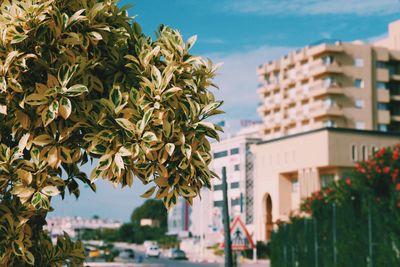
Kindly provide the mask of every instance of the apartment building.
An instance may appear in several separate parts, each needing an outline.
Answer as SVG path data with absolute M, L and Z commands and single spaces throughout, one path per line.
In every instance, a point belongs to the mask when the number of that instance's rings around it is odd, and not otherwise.
M 373 43 L 366 43 L 359 41 L 348 43 L 339 42 L 315 44 L 290 53 L 284 57 L 261 66 L 256 70 L 263 85 L 257 90 L 264 104 L 257 109 L 263 121 L 261 132 L 263 141 L 251 147 L 254 157 L 254 226 L 256 240 L 269 240 L 277 220 L 287 220 L 291 213 L 299 212 L 300 202 L 313 192 L 318 190 L 335 180 L 340 179 L 354 166 L 355 162 L 367 159 L 377 148 L 393 145 L 400 142 L 400 20 L 389 25 L 388 37 Z
M 339 41 L 304 47 L 288 54 L 282 58 L 260 66 L 257 71 L 261 84 L 258 92 L 264 104 L 258 108 L 258 112 L 263 121 L 262 133 L 265 139 L 271 139 L 324 127 L 334 127 L 381 131 L 400 131 L 400 21 L 390 24 L 388 37 L 371 44 L 358 41 L 350 43 L 343 43 Z
M 175 235 L 179 237 L 180 238 L 188 237 L 189 235 L 189 230 L 191 222 L 190 220 L 191 208 L 187 201 L 183 198 L 179 198 L 176 205 L 169 210 L 168 215 L 168 230 L 167 235 Z

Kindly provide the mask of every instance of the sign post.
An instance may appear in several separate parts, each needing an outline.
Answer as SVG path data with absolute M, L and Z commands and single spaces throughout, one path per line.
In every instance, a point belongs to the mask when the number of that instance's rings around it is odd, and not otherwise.
M 231 246 L 232 250 L 234 250 L 236 255 L 238 256 L 238 252 L 243 250 L 250 249 L 255 249 L 256 247 L 245 225 L 239 215 L 233 221 L 230 228 Z M 220 244 L 221 247 L 225 248 L 225 242 Z M 238 260 L 235 262 L 238 263 Z M 239 257 L 234 257 L 237 258 Z

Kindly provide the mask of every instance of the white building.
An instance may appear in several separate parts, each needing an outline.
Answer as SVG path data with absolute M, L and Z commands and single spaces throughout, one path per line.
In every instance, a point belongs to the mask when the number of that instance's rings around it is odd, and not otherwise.
M 227 138 L 218 143 L 212 143 L 211 148 L 213 155 L 213 161 L 209 167 L 222 178 L 222 168 L 226 166 L 228 194 L 228 207 L 231 220 L 236 216 L 240 216 L 252 233 L 254 219 L 253 198 L 253 179 L 252 168 L 253 162 L 252 155 L 250 151 L 250 145 L 261 141 L 259 137 L 259 124 L 241 129 L 234 137 Z M 193 204 L 193 210 L 191 216 L 192 225 L 190 229 L 193 235 L 201 237 L 207 241 L 204 242 L 219 242 L 223 236 L 222 207 L 223 203 L 222 186 L 222 180 L 214 179 L 212 182 L 212 190 L 202 189 L 202 199 L 196 199 Z
M 77 235 L 77 230 L 84 229 L 118 229 L 123 224 L 120 222 L 115 220 L 107 219 L 94 219 L 96 218 L 87 219 L 79 217 L 56 217 L 47 219 L 47 224 L 44 228 L 49 231 L 51 236 L 54 237 L 59 235 L 63 235 L 65 231 L 71 238 L 75 238 Z
M 179 198 L 177 203 L 168 213 L 168 230 L 167 235 L 176 235 L 181 238 L 190 236 L 189 235 L 190 219 L 191 208 L 190 206 L 184 198 Z

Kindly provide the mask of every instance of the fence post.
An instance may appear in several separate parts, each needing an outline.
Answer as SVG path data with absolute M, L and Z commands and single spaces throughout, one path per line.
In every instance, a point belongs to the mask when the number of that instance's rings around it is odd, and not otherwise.
M 318 246 L 317 229 L 317 221 L 315 217 L 314 219 L 314 247 L 315 253 L 314 257 L 315 263 L 315 267 L 319 267 L 318 250 Z
M 369 259 L 370 263 L 369 266 L 372 267 L 374 266 L 373 261 L 373 251 L 372 234 L 372 225 L 371 208 L 371 201 L 369 198 L 368 203 L 368 233 L 369 251 Z
M 332 221 L 333 237 L 333 258 L 334 266 L 336 267 L 337 265 L 337 249 L 336 244 L 337 236 L 336 219 L 336 203 L 333 203 L 333 207 L 332 205 L 333 210 L 332 213 L 333 211 L 332 217 L 333 217 Z

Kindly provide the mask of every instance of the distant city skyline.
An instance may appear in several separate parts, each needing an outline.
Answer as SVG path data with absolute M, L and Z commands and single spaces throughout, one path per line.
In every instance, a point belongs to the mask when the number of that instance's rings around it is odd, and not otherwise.
M 211 1 L 182 0 L 166 1 L 158 0 L 150 1 L 140 0 L 136 1 L 122 0 L 119 5 L 136 4 L 129 11 L 129 15 L 138 15 L 137 19 L 146 34 L 152 34 L 161 23 L 179 29 L 186 39 L 195 34 L 198 34 L 198 41 L 194 48 L 193 53 L 208 57 L 217 62 L 225 62 L 215 81 L 221 89 L 215 91 L 217 98 L 225 101 L 223 108 L 227 113 L 216 119 L 228 121 L 246 119 L 259 120 L 256 109 L 260 101 L 256 92 L 258 84 L 256 69 L 258 65 L 272 59 L 278 58 L 290 51 L 323 39 L 337 39 L 348 41 L 357 39 L 366 40 L 373 40 L 386 34 L 388 23 L 399 18 L 400 2 L 393 0 L 376 1 L 372 0 L 358 1 L 353 0 L 319 1 L 307 1 L 303 0 L 274 2 L 270 0 L 241 1 L 237 0 Z M 66 201 L 60 201 L 60 197 L 56 197 L 53 205 L 57 210 L 49 214 L 50 217 L 59 216 L 80 216 L 88 218 L 94 215 L 128 221 L 134 208 L 144 203 L 140 196 L 146 188 L 135 178 L 133 188 L 114 189 L 110 183 L 97 181 L 98 193 L 91 193 L 89 189 L 82 186 L 80 199 L 76 202 L 73 197 L 66 196 Z M 89 164 L 83 168 L 89 174 L 91 168 Z

